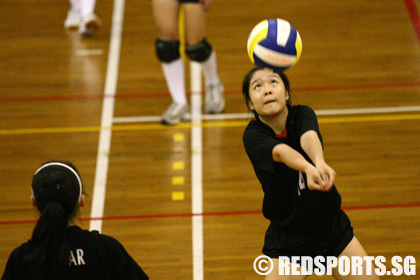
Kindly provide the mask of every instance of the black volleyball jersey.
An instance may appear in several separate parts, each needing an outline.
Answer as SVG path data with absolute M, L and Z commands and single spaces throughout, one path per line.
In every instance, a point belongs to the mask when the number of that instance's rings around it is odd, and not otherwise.
M 75 226 L 71 226 L 66 229 L 66 233 L 71 251 L 69 263 L 68 279 L 99 279 L 103 280 L 120 279 L 127 279 L 146 280 L 148 277 L 136 262 L 132 258 L 118 241 L 112 237 L 106 235 L 100 234 L 96 231 L 83 230 L 79 227 Z M 1 280 L 32 279 L 31 270 L 23 260 L 24 256 L 29 254 L 31 250 L 31 241 L 28 241 L 15 249 L 11 254 L 8 260 L 5 271 Z
M 257 177 L 262 186 L 264 192 L 263 209 L 263 215 L 275 225 L 281 228 L 295 230 L 311 230 L 326 220 L 341 207 L 341 197 L 334 185 L 330 192 L 310 191 L 307 186 L 306 175 L 299 171 L 290 168 L 284 164 L 273 160 L 272 152 L 275 146 L 281 143 L 286 144 L 304 156 L 307 161 L 313 164 L 300 145 L 300 138 L 306 131 L 313 130 L 318 134 L 322 145 L 322 137 L 320 133 L 316 114 L 310 107 L 301 105 L 293 106 L 288 106 L 288 116 L 284 135 L 276 135 L 270 127 L 259 120 L 252 120 L 248 125 L 243 135 L 243 141 L 246 152 L 252 164 Z

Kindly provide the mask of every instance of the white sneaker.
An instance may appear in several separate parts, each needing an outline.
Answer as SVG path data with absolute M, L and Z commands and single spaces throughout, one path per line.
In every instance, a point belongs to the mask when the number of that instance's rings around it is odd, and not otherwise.
M 100 18 L 96 15 L 92 14 L 81 19 L 79 27 L 79 34 L 83 37 L 90 37 L 102 26 L 102 22 Z
M 170 125 L 174 125 L 180 123 L 181 121 L 185 121 L 190 120 L 190 110 L 188 104 L 183 105 L 175 103 L 172 103 L 168 109 L 162 116 L 162 121 L 161 119 L 162 124 Z
M 206 96 L 205 107 L 205 111 L 210 114 L 214 114 L 221 113 L 224 109 L 225 105 L 225 101 L 223 95 L 224 90 L 224 86 L 221 84 L 217 84 L 215 85 L 211 85 L 206 87 Z
M 80 12 L 81 11 L 70 9 L 67 14 L 67 16 L 64 22 L 64 27 L 67 29 L 75 29 L 79 27 L 81 19 Z

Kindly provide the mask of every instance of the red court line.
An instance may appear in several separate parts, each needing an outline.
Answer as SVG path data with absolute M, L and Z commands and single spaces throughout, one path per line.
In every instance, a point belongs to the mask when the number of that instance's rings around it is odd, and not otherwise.
M 104 221 L 109 220 L 128 220 L 149 219 L 172 218 L 188 217 L 199 216 L 230 216 L 249 215 L 262 214 L 262 210 L 256 210 L 252 211 L 241 211 L 219 212 L 209 212 L 201 214 L 186 213 L 172 214 L 165 214 L 145 215 L 123 216 L 114 216 L 98 218 L 82 218 L 81 221 L 102 220 Z M 416 203 L 412 204 L 383 205 L 358 206 L 354 206 L 342 207 L 343 210 L 363 210 L 384 209 L 407 208 L 415 208 L 420 207 L 420 203 Z M 0 221 L 0 225 L 30 224 L 36 222 L 36 220 L 23 220 L 19 221 Z
M 418 39 L 418 40 L 420 44 L 420 18 L 414 0 L 405 0 L 405 3 L 409 14 Z
M 120 99 L 127 98 L 150 97 L 154 97 L 169 96 L 169 92 L 146 92 L 144 93 L 118 93 L 118 95 L 114 95 L 110 94 L 106 95 L 102 94 L 80 94 L 66 95 L 44 96 L 40 96 L 18 97 L 6 97 L 0 98 L 0 103 L 21 102 L 47 101 L 75 100 L 89 100 L 96 99 L 113 98 Z
M 119 93 L 115 95 L 91 94 L 56 95 L 52 96 L 40 96 L 18 97 L 0 97 L 0 103 L 36 102 L 45 101 L 77 100 L 89 100 L 109 98 L 121 99 L 134 98 L 161 97 L 170 96 L 169 92 L 141 92 L 137 93 Z M 357 90 L 366 89 L 400 88 L 403 87 L 420 87 L 420 82 L 412 82 L 410 83 L 375 84 L 350 85 L 336 86 L 328 86 L 306 87 L 300 87 L 292 88 L 292 92 L 306 92 L 329 91 Z M 241 94 L 241 90 L 226 90 L 224 95 L 230 95 Z M 186 95 L 191 95 L 189 91 Z

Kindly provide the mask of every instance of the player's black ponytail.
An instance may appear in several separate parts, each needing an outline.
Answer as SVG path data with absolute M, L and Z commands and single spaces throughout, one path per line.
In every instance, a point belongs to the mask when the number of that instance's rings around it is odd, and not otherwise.
M 34 201 L 41 214 L 39 219 L 34 229 L 30 243 L 30 254 L 25 257 L 31 269 L 31 274 L 34 279 L 66 279 L 66 272 L 69 266 L 70 255 L 70 251 L 65 233 L 67 226 L 77 213 L 78 207 L 82 192 L 82 186 L 79 174 L 74 166 L 68 163 L 54 161 L 43 164 L 37 171 L 33 177 L 32 186 Z
M 69 250 L 64 233 L 67 226 L 67 217 L 62 207 L 57 202 L 53 202 L 46 205 L 41 213 L 41 215 L 34 229 L 30 243 L 31 245 L 31 254 L 26 257 L 27 261 L 29 261 L 31 269 L 31 274 L 37 279 L 63 279 L 62 275 L 66 268 L 69 262 Z

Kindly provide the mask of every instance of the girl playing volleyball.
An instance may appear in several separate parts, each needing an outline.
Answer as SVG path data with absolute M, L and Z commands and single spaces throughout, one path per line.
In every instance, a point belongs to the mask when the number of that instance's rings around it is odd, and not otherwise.
M 319 130 L 317 118 L 313 110 L 306 106 L 292 106 L 290 100 L 290 85 L 287 77 L 282 71 L 265 68 L 254 68 L 244 78 L 242 88 L 247 107 L 254 113 L 255 120 L 250 121 L 243 135 L 244 147 L 264 191 L 263 215 L 271 221 L 265 236 L 263 253 L 273 260 L 273 269 L 265 279 L 304 279 L 306 275 L 286 276 L 279 276 L 279 257 L 309 256 L 313 258 L 317 256 L 350 256 L 367 256 L 366 252 L 355 236 L 349 218 L 341 209 L 341 197 L 334 185 L 335 171 L 324 161 L 322 138 Z M 377 275 L 343 276 L 339 274 L 337 268 L 333 268 L 333 276 L 337 279 L 378 279 Z M 363 268 L 366 272 L 366 263 Z

